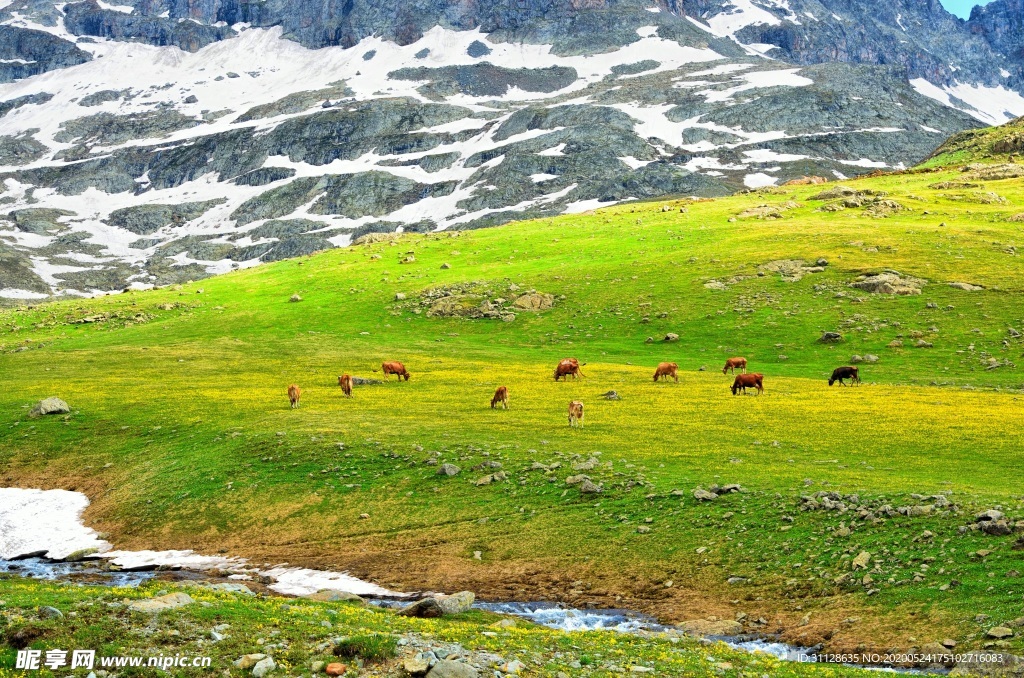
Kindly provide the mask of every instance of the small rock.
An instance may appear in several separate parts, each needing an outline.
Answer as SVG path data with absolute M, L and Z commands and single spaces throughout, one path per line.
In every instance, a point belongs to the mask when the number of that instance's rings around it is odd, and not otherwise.
M 511 675 L 515 675 L 518 674 L 526 668 L 524 663 L 519 660 L 514 660 L 502 666 L 500 670 L 504 673 Z
M 668 342 L 677 342 L 679 339 L 679 335 L 675 333 L 667 333 L 665 336 L 663 341 Z
M 179 592 L 142 600 L 132 601 L 128 606 L 131 610 L 142 612 L 155 613 L 184 606 L 194 602 L 192 598 L 184 593 Z
M 431 678 L 478 678 L 479 674 L 477 670 L 468 664 L 451 660 L 443 659 L 437 662 L 427 675 Z
M 238 668 L 245 670 L 252 668 L 260 661 L 266 658 L 267 655 L 259 653 L 245 655 L 234 661 L 233 665 Z
M 699 501 L 713 501 L 717 499 L 718 495 L 698 487 L 693 492 L 693 497 Z
M 843 335 L 837 332 L 827 331 L 822 333 L 820 339 L 819 337 L 819 342 L 824 343 L 840 343 L 843 339 Z
M 360 604 L 365 604 L 364 599 L 355 594 L 343 591 L 325 589 L 309 594 L 301 596 L 306 599 L 322 602 L 350 602 Z
M 446 262 L 442 264 L 440 268 L 443 270 L 446 270 L 451 269 L 451 265 L 448 263 Z
M 998 520 L 994 521 L 986 521 L 981 524 L 981 529 L 984 533 L 995 536 L 1006 536 L 1013 533 L 1013 529 L 1006 520 Z
M 254 678 L 262 678 L 266 676 L 276 669 L 277 667 L 276 663 L 273 658 L 268 656 L 256 663 L 256 664 L 253 668 L 252 674 Z
M 437 618 L 443 616 L 444 611 L 436 598 L 424 598 L 400 609 L 396 614 L 402 616 L 422 618 Z
M 430 670 L 430 659 L 421 652 L 413 657 L 408 658 L 403 662 L 403 667 L 408 674 L 412 676 L 419 676 L 424 675 Z
M 682 622 L 679 626 L 684 631 L 693 635 L 706 636 L 735 636 L 742 633 L 742 626 L 739 622 L 731 620 L 692 620 Z
M 989 638 L 1002 639 L 1013 637 L 1014 633 L 1011 629 L 1005 626 L 998 626 L 989 629 L 986 634 Z
M 303 300 L 301 296 L 298 293 L 294 294 L 290 297 L 289 302 L 293 303 L 297 303 L 302 301 Z
M 862 551 L 852 562 L 852 569 L 856 570 L 859 569 L 867 569 L 870 562 L 871 557 L 870 553 L 866 551 Z
M 44 619 L 63 618 L 64 614 L 56 608 L 49 606 L 40 606 L 37 610 L 39 617 Z
M 599 485 L 595 484 L 589 479 L 585 479 L 580 483 L 580 487 L 579 489 L 581 494 L 595 494 L 603 492 L 603 488 Z
M 437 475 L 441 475 L 449 477 L 453 477 L 459 473 L 461 469 L 457 466 L 453 464 L 449 463 L 444 463 L 438 468 Z

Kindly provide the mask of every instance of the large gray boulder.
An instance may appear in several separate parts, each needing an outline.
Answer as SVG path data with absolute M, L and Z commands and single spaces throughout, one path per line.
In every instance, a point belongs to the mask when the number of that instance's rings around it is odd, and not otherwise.
M 474 668 L 466 663 L 449 660 L 439 660 L 427 675 L 430 678 L 478 678 L 479 672 Z
M 445 596 L 437 596 L 438 603 L 444 614 L 459 614 L 468 611 L 473 605 L 475 598 L 475 593 L 468 591 L 463 591 L 457 593 Z
M 70 406 L 62 399 L 55 397 L 50 397 L 36 403 L 30 411 L 30 416 L 35 417 L 51 415 L 69 414 L 71 410 Z

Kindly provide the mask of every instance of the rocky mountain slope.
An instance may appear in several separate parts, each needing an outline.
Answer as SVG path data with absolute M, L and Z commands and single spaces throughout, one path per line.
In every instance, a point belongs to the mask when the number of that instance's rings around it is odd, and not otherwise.
M 467 229 L 665 195 L 715 196 L 810 175 L 834 178 L 919 162 L 953 133 L 1024 114 L 1020 85 L 1019 29 L 999 18 L 998 3 L 965 23 L 945 13 L 937 3 L 812 0 L 593 0 L 507 5 L 437 1 L 404 10 L 375 0 L 265 2 L 138 0 L 122 5 L 93 0 L 59 5 L 41 0 L 0 1 L 0 298 L 37 299 L 54 293 L 85 294 L 181 281 L 346 244 L 366 233 L 396 230 Z

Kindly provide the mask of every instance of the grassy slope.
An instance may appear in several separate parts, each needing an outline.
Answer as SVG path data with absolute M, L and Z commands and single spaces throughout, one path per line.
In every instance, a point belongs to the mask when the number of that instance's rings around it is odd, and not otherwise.
M 886 191 L 913 210 L 876 220 L 857 210 L 817 212 L 816 187 L 788 188 L 785 195 L 746 195 L 662 211 L 661 201 L 451 236 L 415 236 L 266 266 L 176 288 L 1 313 L 0 455 L 3 483 L 82 489 L 95 501 L 87 518 L 126 547 L 190 547 L 338 567 L 405 588 L 467 586 L 493 596 L 634 605 L 676 620 L 702 614 L 763 616 L 795 642 L 904 647 L 951 636 L 972 647 L 984 642 L 977 612 L 1001 622 L 1021 615 L 1020 553 L 1011 550 L 1013 539 L 957 534 L 974 509 L 997 505 L 1020 517 L 1022 379 L 1017 367 L 986 369 L 988 357 L 1021 364 L 1021 344 L 1006 328 L 1024 329 L 1024 285 L 1019 260 L 1024 189 L 1020 181 L 988 182 L 1007 204 L 969 203 L 929 184 L 961 178 L 957 171 L 851 180 L 850 186 Z M 505 322 L 428 318 L 393 300 L 437 284 L 487 280 L 501 294 L 512 283 L 567 297 L 555 309 Z M 800 513 L 798 495 L 823 488 L 894 506 L 921 503 L 907 495 L 951 491 L 966 514 L 860 522 L 853 514 Z M 859 274 L 888 268 L 930 280 L 920 297 L 872 296 L 846 287 Z M 412 382 L 357 389 L 354 400 L 342 400 L 334 379 L 343 371 L 369 377 L 383 359 L 402 359 L 413 373 Z M 766 378 L 766 397 L 731 398 L 718 368 L 731 355 L 745 355 Z M 598 452 L 602 464 L 589 474 L 606 485 L 602 496 L 585 498 L 564 483 L 574 457 Z M 756 276 L 757 265 L 773 259 L 829 259 L 827 270 L 790 283 L 775 275 Z M 823 378 L 855 353 L 882 357 L 863 369 L 863 389 L 829 389 Z M 76 409 L 68 419 L 26 420 L 26 404 L 58 394 Z M 862 549 L 880 559 L 870 582 L 833 583 Z M 780 220 L 729 219 L 747 207 L 790 200 L 803 204 Z M 741 482 L 749 492 L 699 506 L 689 491 L 715 483 Z M 581 382 L 553 384 L 552 364 L 568 354 L 587 362 Z M 499 458 L 511 480 L 476 488 L 470 466 Z M 651 384 L 653 365 L 675 360 L 683 371 L 681 384 Z M 432 451 L 464 468 L 462 476 L 442 480 L 424 462 Z M 568 430 L 565 405 L 576 397 L 588 403 L 586 430 Z M 492 412 L 486 404 L 499 383 L 511 387 L 512 410 Z M 304 387 L 303 408 L 289 411 L 283 389 L 293 381 Z M 840 329 L 847 339 L 836 347 L 816 342 L 821 331 Z M 564 464 L 550 479 L 528 469 L 533 461 Z M 918 331 L 934 348 L 886 348 L 896 338 L 911 346 Z M 101 313 L 121 314 L 105 323 L 68 324 Z M 705 289 L 705 281 L 735 278 L 726 291 Z M 986 286 L 969 293 L 944 284 L 958 280 Z M 597 398 L 608 388 L 620 391 L 619 403 Z M 733 573 L 750 580 L 737 587 L 723 583 Z M 679 343 L 644 342 L 678 332 Z M 994 551 L 988 558 L 968 557 L 980 547 Z
M 599 677 L 617 675 L 633 666 L 653 668 L 657 675 L 687 677 L 768 675 L 782 677 L 811 676 L 835 678 L 870 675 L 864 671 L 838 666 L 784 663 L 767 656 L 735 651 L 722 644 L 704 646 L 692 639 L 632 636 L 608 632 L 561 633 L 519 621 L 511 628 L 493 625 L 500 616 L 476 611 L 441 620 L 408 619 L 383 610 L 344 603 L 324 603 L 275 597 L 245 598 L 194 587 L 164 587 L 163 591 L 183 590 L 197 603 L 156 615 L 128 611 L 122 603 L 158 594 L 159 582 L 137 589 L 89 588 L 0 579 L 0 594 L 6 603 L 0 607 L 0 637 L 35 637 L 29 647 L 37 649 L 97 649 L 97 657 L 210 657 L 211 669 L 120 669 L 118 676 L 233 676 L 252 675 L 230 664 L 242 655 L 258 652 L 272 655 L 279 668 L 276 675 L 310 675 L 312 664 L 339 661 L 330 650 L 335 639 L 391 638 L 392 634 L 410 641 L 451 649 L 457 644 L 477 657 L 485 653 L 511 661 L 518 659 L 527 666 L 527 675 L 553 676 L 566 673 Z M 365 663 L 359 675 L 404 675 L 398 665 L 416 650 L 399 646 L 396 659 Z M 0 677 L 26 675 L 14 669 L 16 650 L 0 643 Z M 40 620 L 36 608 L 41 605 L 56 607 L 67 616 L 58 620 Z M 227 638 L 210 643 L 210 629 L 224 626 L 221 631 Z M 339 659 L 351 667 L 363 657 Z M 59 675 L 45 668 L 34 675 Z

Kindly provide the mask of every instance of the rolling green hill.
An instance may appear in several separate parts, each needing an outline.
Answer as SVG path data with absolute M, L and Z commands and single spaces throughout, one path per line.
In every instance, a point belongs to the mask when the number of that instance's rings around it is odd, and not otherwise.
M 401 236 L 169 288 L 0 311 L 0 479 L 4 484 L 84 490 L 94 500 L 86 519 L 121 547 L 186 548 L 343 569 L 400 589 L 472 589 L 485 597 L 639 608 L 671 621 L 745 613 L 746 630 L 836 649 L 917 647 L 952 636 L 961 647 L 1022 649 L 1024 631 L 998 642 L 985 636 L 989 627 L 1022 617 L 1022 537 L 985 534 L 974 513 L 999 506 L 1011 531 L 1024 520 L 1021 433 L 1024 422 L 1024 275 L 1024 186 L 1007 158 L 975 168 L 976 146 L 957 137 L 929 168 L 856 180 L 758 191 L 716 200 L 639 203 L 486 230 Z M 730 356 L 745 356 L 765 378 L 765 395 L 732 396 L 720 366 Z M 337 374 L 379 379 L 382 360 L 402 360 L 413 375 L 409 382 L 357 386 L 352 400 L 341 397 Z M 29 419 L 28 405 L 55 394 L 73 405 L 69 417 Z M 553 365 L 567 355 L 586 363 L 582 380 L 554 383 Z M 859 360 L 863 386 L 827 386 L 832 369 Z M 679 363 L 681 382 L 653 383 L 653 368 L 662 360 Z M 586 428 L 570 430 L 565 409 L 573 398 L 586 402 Z M 693 490 L 738 483 L 744 490 L 699 502 Z M 499 384 L 511 389 L 511 410 L 491 410 L 489 399 Z M 292 382 L 303 387 L 302 407 L 291 410 L 284 390 Z M 581 494 L 581 473 L 603 491 Z M 445 462 L 461 468 L 454 477 L 437 475 Z

